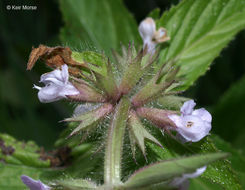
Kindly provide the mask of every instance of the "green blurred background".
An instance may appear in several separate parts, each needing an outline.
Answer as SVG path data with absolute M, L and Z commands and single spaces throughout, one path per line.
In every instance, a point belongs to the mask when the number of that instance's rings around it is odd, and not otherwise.
M 37 97 L 37 91 L 32 88 L 34 83 L 37 85 L 40 75 L 49 70 L 42 64 L 37 64 L 31 72 L 26 70 L 26 65 L 32 46 L 36 47 L 40 44 L 44 44 L 50 46 L 63 45 L 59 40 L 59 31 L 64 24 L 58 2 L 53 0 L 29 1 L 8 0 L 10 1 L 0 1 L 0 48 L 1 46 L 0 57 L 0 131 L 13 135 L 20 140 L 33 140 L 43 147 L 50 148 L 61 131 L 65 128 L 65 124 L 59 121 L 71 114 L 74 107 L 75 106 L 66 102 L 57 102 L 49 104 L 41 104 Z M 245 79 L 244 75 L 245 67 L 245 32 L 243 31 L 237 35 L 237 36 L 213 63 L 210 70 L 202 77 L 186 92 L 183 95 L 191 97 L 197 101 L 198 105 L 208 108 L 213 115 L 213 131 L 238 148 L 244 149 L 245 138 Z M 157 7 L 161 8 L 161 12 L 170 8 L 171 4 L 176 4 L 180 1 L 174 0 L 124 0 L 126 6 L 139 23 L 152 10 Z M 36 5 L 38 7 L 36 11 L 16 11 L 12 10 L 8 11 L 6 7 L 10 2 L 15 5 L 22 4 Z

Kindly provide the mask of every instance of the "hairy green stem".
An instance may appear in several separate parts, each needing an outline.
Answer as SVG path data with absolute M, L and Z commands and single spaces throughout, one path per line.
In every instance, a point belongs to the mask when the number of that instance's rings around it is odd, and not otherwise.
M 127 98 L 123 97 L 118 104 L 114 114 L 114 117 L 111 124 L 110 129 L 109 127 L 105 153 L 104 170 L 104 180 L 106 185 L 109 186 L 113 187 L 117 186 L 121 184 L 121 160 L 123 148 L 123 142 L 127 119 L 128 119 L 128 114 L 130 106 L 130 102 Z

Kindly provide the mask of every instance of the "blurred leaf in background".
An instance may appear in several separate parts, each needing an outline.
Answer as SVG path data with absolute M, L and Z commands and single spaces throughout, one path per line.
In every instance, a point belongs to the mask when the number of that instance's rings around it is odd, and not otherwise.
M 19 139 L 32 140 L 45 147 L 50 147 L 58 136 L 58 132 L 63 129 L 64 124 L 59 124 L 58 121 L 62 120 L 64 116 L 68 116 L 70 113 L 67 105 L 60 103 L 55 103 L 50 105 L 42 104 L 39 101 L 37 97 L 37 91 L 33 89 L 33 83 L 38 84 L 39 78 L 41 73 L 48 71 L 42 64 L 37 64 L 34 70 L 36 72 L 26 72 L 26 65 L 32 46 L 37 46 L 40 44 L 58 45 L 58 34 L 61 23 L 61 15 L 59 11 L 57 2 L 43 1 L 22 1 L 14 0 L 12 1 L 0 1 L 0 7 L 1 11 L 0 18 L 0 41 L 1 45 L 0 58 L 1 65 L 0 66 L 0 132 L 4 132 L 13 135 Z M 21 11 L 7 10 L 5 6 L 10 5 L 35 5 L 38 7 L 36 11 Z
M 112 49 L 119 50 L 121 42 L 124 45 L 128 45 L 129 42 L 133 42 L 138 46 L 140 39 L 137 29 L 137 24 L 134 18 L 128 11 L 121 0 L 95 0 L 91 1 L 81 0 L 60 0 L 60 7 L 63 14 L 63 18 L 65 22 L 65 26 L 66 27 L 62 28 L 60 37 L 62 42 L 69 45 L 74 48 L 80 48 L 81 44 L 86 43 L 91 43 L 94 47 L 99 49 L 100 51 L 104 51 L 110 54 Z

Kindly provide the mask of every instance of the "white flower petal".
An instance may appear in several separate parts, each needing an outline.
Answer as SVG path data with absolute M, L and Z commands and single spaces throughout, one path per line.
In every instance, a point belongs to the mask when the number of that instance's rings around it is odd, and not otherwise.
M 172 187 L 179 187 L 179 190 L 184 190 L 188 189 L 189 184 L 188 182 L 190 178 L 195 178 L 199 176 L 205 172 L 206 168 L 206 166 L 199 168 L 195 171 L 195 172 L 187 174 L 183 174 L 181 177 L 177 177 L 173 179 L 169 185 Z
M 147 52 L 152 54 L 156 53 L 155 52 L 156 43 L 150 40 L 146 40 L 145 42 L 144 40 L 144 48 L 148 47 L 147 48 Z
M 31 178 L 28 176 L 22 175 L 21 178 L 22 182 L 31 190 L 48 190 L 52 189 L 48 186 L 44 184 L 39 180 L 35 180 Z
M 79 94 L 79 91 L 69 82 L 65 85 L 64 85 L 62 89 L 59 93 L 59 95 L 64 97 L 70 95 L 75 95 Z
M 33 87 L 34 88 L 40 90 L 41 90 L 41 87 L 38 86 L 34 84 Z
M 50 78 L 54 78 L 60 81 L 63 81 L 63 79 L 61 74 L 61 70 L 58 69 L 54 70 L 51 72 L 46 73 L 42 75 L 41 74 L 40 81 L 41 82 L 45 84 L 46 81 L 52 79 Z
M 181 108 L 181 110 L 180 110 L 183 115 L 190 115 L 192 113 L 194 106 L 195 108 L 196 102 L 195 104 L 194 100 L 188 100 L 190 101 L 186 101 Z
M 182 117 L 179 116 L 175 114 L 167 116 L 170 118 L 168 119 L 170 119 L 174 122 L 176 126 L 181 128 L 182 126 L 183 128 L 184 123 L 183 125 L 183 121 Z
M 34 89 L 35 88 L 39 90 L 38 95 L 40 101 L 44 103 L 47 103 L 59 100 L 65 98 L 70 95 L 75 95 L 79 94 L 79 91 L 67 80 L 69 79 L 68 66 L 64 64 L 61 68 L 62 70 L 57 69 L 51 72 L 42 75 L 41 78 L 40 82 L 44 83 L 46 87 L 39 87 L 34 85 Z
M 69 78 L 68 66 L 65 64 L 63 65 L 62 66 L 61 75 L 64 82 L 67 83 Z
M 175 130 L 179 133 L 175 136 L 183 143 L 188 142 L 195 142 L 199 141 L 203 138 L 208 135 L 211 129 L 211 125 L 212 117 L 210 113 L 205 109 L 203 108 L 195 110 L 193 110 L 196 104 L 193 100 L 188 100 L 190 101 L 185 102 L 181 108 L 181 116 L 175 115 L 169 115 L 168 117 L 174 122 L 177 127 Z
M 58 87 L 55 85 L 51 85 L 53 84 L 43 87 L 40 91 L 39 89 L 38 95 L 38 99 L 39 97 L 40 102 L 44 103 L 48 103 L 60 100 L 61 99 L 66 97 L 64 96 L 60 96 L 59 94 L 61 90 L 62 92 L 62 87 Z
M 181 136 L 185 138 L 187 140 L 185 141 L 195 142 L 199 141 L 203 138 L 208 135 L 210 130 L 211 130 L 211 123 L 207 122 L 203 120 L 199 117 L 191 115 L 190 115 L 182 117 L 183 126 L 178 126 L 177 130 Z
M 208 166 L 204 166 L 204 167 L 199 168 L 193 173 L 188 174 L 184 174 L 183 177 L 188 178 L 195 178 L 199 176 L 204 173 L 207 167 Z
M 149 17 L 147 18 L 141 22 L 138 29 L 141 37 L 142 37 L 142 38 L 144 42 L 148 40 L 150 40 L 151 41 L 156 30 L 156 26 L 154 20 L 151 18 Z
M 205 109 L 203 108 L 199 108 L 201 109 L 197 109 L 192 112 L 192 116 L 193 115 L 200 117 L 204 120 L 208 122 L 211 122 L 212 121 L 212 117 L 210 113 Z

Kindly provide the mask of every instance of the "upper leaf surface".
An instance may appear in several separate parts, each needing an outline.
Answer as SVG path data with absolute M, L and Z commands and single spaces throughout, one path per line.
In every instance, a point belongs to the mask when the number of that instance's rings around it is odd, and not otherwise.
M 184 173 L 191 173 L 195 171 L 198 168 L 216 160 L 227 156 L 227 154 L 223 153 L 213 153 L 215 154 L 199 155 L 198 155 L 190 157 L 177 159 L 176 160 L 164 161 L 148 166 L 140 170 L 133 174 L 125 184 L 126 186 L 131 188 L 133 187 L 137 187 L 157 183 L 179 176 Z
M 206 138 L 196 143 L 189 144 L 181 144 L 174 140 L 175 139 L 170 138 L 165 135 L 165 138 L 161 138 L 163 142 L 161 142 L 164 148 L 164 149 L 159 148 L 159 147 L 154 144 L 149 144 L 150 147 L 152 151 L 156 153 L 158 157 L 158 160 L 163 160 L 173 158 L 177 158 L 182 155 L 191 155 L 199 153 L 203 154 L 208 153 L 219 152 L 219 151 L 214 145 L 211 139 L 210 138 Z M 208 165 L 208 166 L 206 170 L 202 176 L 203 177 L 209 180 L 213 183 L 217 183 L 218 184 L 223 188 L 229 190 L 235 190 L 233 189 L 239 190 L 242 188 L 241 187 L 236 174 L 232 169 L 229 161 L 227 160 L 220 160 Z
M 162 26 L 166 28 L 171 39 L 168 46 L 160 52 L 160 61 L 163 63 L 167 61 L 174 61 L 176 65 L 181 67 L 179 74 L 179 76 L 184 76 L 185 78 L 182 85 L 182 89 L 188 88 L 199 76 L 204 74 L 212 62 L 219 54 L 223 48 L 227 45 L 229 41 L 233 39 L 234 35 L 245 27 L 245 0 L 208 0 L 204 1 L 184 0 L 176 6 L 172 7 L 169 11 L 164 13 L 160 20 L 157 23 L 158 26 Z

